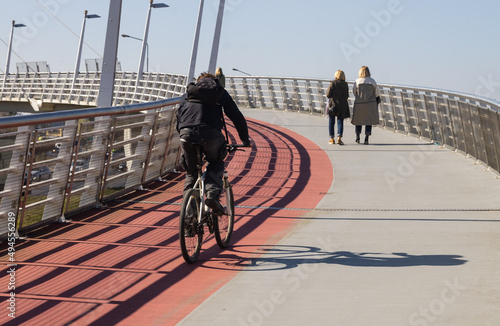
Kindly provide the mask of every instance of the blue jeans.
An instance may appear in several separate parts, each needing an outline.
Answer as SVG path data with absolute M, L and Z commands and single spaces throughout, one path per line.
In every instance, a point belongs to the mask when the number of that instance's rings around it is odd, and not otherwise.
M 366 125 L 365 128 L 365 135 L 371 135 L 372 129 L 372 125 Z M 356 124 L 355 129 L 356 134 L 361 134 L 362 129 L 362 125 L 357 125 Z
M 344 121 L 344 119 L 339 119 L 341 118 L 333 116 L 329 116 L 329 132 L 330 138 L 334 138 L 335 136 L 335 119 L 337 119 L 337 127 L 338 131 L 337 136 L 343 137 Z

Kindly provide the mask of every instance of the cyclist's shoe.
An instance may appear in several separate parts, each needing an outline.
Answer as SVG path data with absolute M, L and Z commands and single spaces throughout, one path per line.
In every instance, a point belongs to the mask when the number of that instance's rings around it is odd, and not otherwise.
M 212 209 L 215 213 L 219 213 L 222 214 L 224 213 L 224 209 L 222 205 L 220 203 L 218 199 L 208 197 L 205 202 L 208 207 Z

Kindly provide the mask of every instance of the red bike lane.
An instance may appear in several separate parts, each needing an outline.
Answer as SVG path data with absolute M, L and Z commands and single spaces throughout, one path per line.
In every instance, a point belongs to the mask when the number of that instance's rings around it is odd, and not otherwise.
M 181 256 L 178 241 L 178 218 L 184 174 L 170 174 L 165 182 L 156 182 L 144 190 L 135 192 L 109 203 L 107 210 L 93 210 L 80 215 L 68 224 L 54 224 L 33 232 L 18 247 L 17 319 L 9 321 L 0 315 L 1 324 L 50 325 L 175 325 L 247 266 L 267 248 L 277 243 L 301 221 L 300 217 L 316 207 L 333 182 L 333 170 L 330 160 L 324 151 L 305 137 L 269 123 L 248 119 L 250 134 L 254 142 L 252 149 L 232 154 L 227 160 L 227 166 L 236 201 L 235 227 L 231 247 L 221 251 L 212 236 L 203 246 L 199 261 L 194 264 L 186 264 Z M 230 138 L 237 143 L 235 130 L 230 127 Z

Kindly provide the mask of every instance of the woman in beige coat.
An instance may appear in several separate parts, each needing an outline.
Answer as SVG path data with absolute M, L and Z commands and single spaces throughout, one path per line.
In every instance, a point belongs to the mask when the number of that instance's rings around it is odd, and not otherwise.
M 356 142 L 360 144 L 360 135 L 362 130 L 362 126 L 365 125 L 365 137 L 364 144 L 369 144 L 368 140 L 372 130 L 372 125 L 380 124 L 379 120 L 378 103 L 380 103 L 380 93 L 376 82 L 371 76 L 368 66 L 363 66 L 359 71 L 359 77 L 355 82 L 353 88 L 355 99 L 353 107 L 353 114 L 351 122 L 355 126 L 356 134 Z

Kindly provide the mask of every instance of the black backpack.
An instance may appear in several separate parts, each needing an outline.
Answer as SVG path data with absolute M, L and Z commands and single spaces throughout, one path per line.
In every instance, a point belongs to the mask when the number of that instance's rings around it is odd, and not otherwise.
M 191 102 L 200 103 L 211 106 L 217 105 L 221 99 L 223 93 L 223 89 L 220 84 L 218 80 L 210 77 L 206 77 L 195 83 L 190 83 L 187 87 L 187 101 Z

